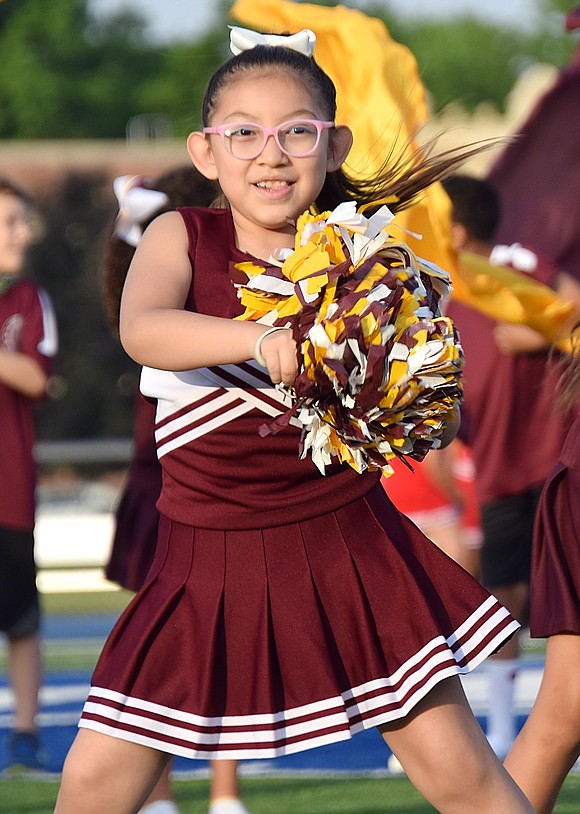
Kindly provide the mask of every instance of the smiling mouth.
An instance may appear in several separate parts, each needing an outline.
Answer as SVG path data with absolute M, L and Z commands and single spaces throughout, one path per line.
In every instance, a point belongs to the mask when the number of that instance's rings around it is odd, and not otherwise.
M 271 181 L 265 180 L 267 181 L 261 181 L 256 183 L 256 186 L 261 189 L 274 190 L 280 190 L 289 188 L 291 186 L 290 182 L 281 180 L 276 181 L 276 180 Z

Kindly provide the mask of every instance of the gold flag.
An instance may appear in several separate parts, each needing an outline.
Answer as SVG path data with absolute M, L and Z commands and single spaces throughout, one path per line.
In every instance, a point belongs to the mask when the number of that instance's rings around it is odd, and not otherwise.
M 570 327 L 576 316 L 576 309 L 574 304 L 559 297 L 551 288 L 507 267 L 493 265 L 485 258 L 477 254 L 462 251 L 459 256 L 459 269 L 462 289 L 454 292 L 454 298 L 473 307 L 495 320 L 526 325 L 541 333 L 548 341 L 565 351 L 570 352 Z

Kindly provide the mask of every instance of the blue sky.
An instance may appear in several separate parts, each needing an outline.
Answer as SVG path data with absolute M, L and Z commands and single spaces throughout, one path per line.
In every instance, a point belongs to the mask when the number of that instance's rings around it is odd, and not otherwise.
M 91 0 L 91 7 L 95 13 L 110 13 L 126 7 L 139 11 L 148 20 L 151 39 L 157 42 L 165 42 L 180 39 L 190 39 L 201 33 L 212 23 L 220 0 L 144 0 Z M 532 27 L 537 19 L 538 0 L 453 0 L 376 0 L 370 3 L 365 0 L 344 0 L 344 5 L 365 9 L 370 5 L 383 5 L 408 16 L 425 16 L 442 18 L 461 12 L 468 12 L 486 21 L 492 21 L 499 25 L 518 25 Z

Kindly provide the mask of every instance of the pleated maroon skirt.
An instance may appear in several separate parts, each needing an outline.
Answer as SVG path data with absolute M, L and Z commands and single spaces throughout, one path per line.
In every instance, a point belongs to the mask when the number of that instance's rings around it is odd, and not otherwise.
M 122 495 L 115 517 L 115 532 L 110 557 L 105 569 L 105 576 L 111 581 L 115 582 L 125 589 L 136 592 L 142 587 L 153 562 L 157 544 L 159 517 L 156 504 L 161 488 L 161 469 L 157 459 L 146 462 L 134 462 L 130 470 L 126 487 Z
M 545 637 L 561 633 L 580 634 L 580 417 L 578 417 L 568 436 L 559 462 L 543 490 L 538 508 L 532 549 L 530 631 L 534 637 Z
M 491 595 L 425 537 L 395 509 L 379 485 L 366 496 L 334 512 L 299 523 L 261 530 L 221 531 L 193 528 L 162 518 L 156 558 L 147 583 L 122 616 L 111 635 L 96 668 L 80 726 L 189 758 L 262 758 L 279 756 L 348 738 L 360 730 L 406 716 L 439 680 L 470 671 L 515 632 L 519 625 Z

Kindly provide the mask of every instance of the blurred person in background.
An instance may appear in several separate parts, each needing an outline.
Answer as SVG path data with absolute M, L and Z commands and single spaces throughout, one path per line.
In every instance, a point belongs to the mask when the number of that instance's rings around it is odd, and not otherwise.
M 8 180 L 0 177 L 0 425 L 2 429 L 2 453 L 0 457 L 0 629 L 7 638 L 8 676 L 14 700 L 13 722 L 7 745 L 8 769 L 12 771 L 43 769 L 43 764 L 36 722 L 42 674 L 40 631 L 40 611 L 34 556 L 34 537 L 36 466 L 34 458 L 34 405 L 45 396 L 52 360 L 57 350 L 57 334 L 55 317 L 48 295 L 31 280 L 23 276 L 27 251 L 33 239 L 28 197 Z
M 557 379 L 551 367 L 548 340 L 527 325 L 501 322 L 451 298 L 446 311 L 458 328 L 465 355 L 464 395 L 461 436 L 471 449 L 475 466 L 475 480 L 484 538 L 481 557 L 482 581 L 522 624 L 528 619 L 530 565 L 533 524 L 541 489 L 557 460 L 566 434 L 567 423 L 554 405 Z M 489 182 L 465 175 L 456 175 L 444 180 L 443 185 L 452 202 L 452 239 L 461 265 L 463 252 L 484 257 L 491 263 L 509 267 L 524 276 L 549 286 L 574 303 L 580 313 L 580 285 L 568 274 L 536 250 L 520 244 L 494 245 L 494 235 L 501 214 L 497 193 Z M 518 667 L 519 641 L 517 636 L 488 661 L 489 691 L 488 739 L 500 758 L 504 759 L 515 738 L 514 686 Z
M 110 558 L 105 570 L 106 578 L 135 593 L 144 584 L 155 554 L 159 516 L 156 505 L 161 488 L 161 467 L 157 458 L 154 435 L 156 404 L 138 393 L 135 405 L 134 430 L 134 449 L 125 486 L 116 513 L 116 526 Z M 119 312 L 122 289 L 133 254 L 143 231 L 155 216 L 182 206 L 210 206 L 220 193 L 217 185 L 205 178 L 191 165 L 174 167 L 153 180 L 130 176 L 116 178 L 114 185 L 121 209 L 106 249 L 103 272 L 103 292 L 108 320 L 112 331 L 118 336 Z M 249 814 L 239 798 L 236 761 L 224 760 L 211 763 L 210 814 Z M 169 764 L 142 809 L 142 814 L 177 814 L 178 810 L 172 798 Z
M 458 439 L 454 439 L 446 448 L 434 451 L 421 462 L 413 462 L 411 470 L 399 460 L 394 461 L 395 476 L 390 478 L 382 477 L 382 484 L 393 503 L 419 527 L 425 535 L 474 577 L 480 578 L 480 553 L 483 540 L 479 508 L 475 492 L 475 472 L 472 457 L 468 447 Z
M 532 803 L 538 814 L 551 814 L 564 779 L 580 755 L 580 435 L 580 324 L 575 324 L 572 334 L 573 340 L 570 358 L 561 361 L 565 386 L 560 398 L 562 407 L 575 409 L 576 415 L 558 461 L 545 486 L 540 498 L 532 546 L 530 632 L 533 637 L 547 637 L 546 658 L 541 686 L 532 710 L 505 761 L 506 767 Z

